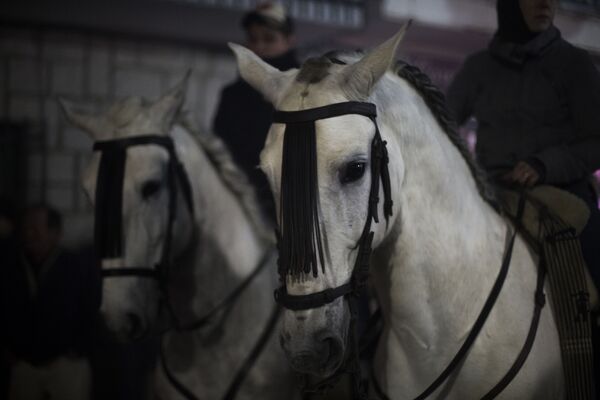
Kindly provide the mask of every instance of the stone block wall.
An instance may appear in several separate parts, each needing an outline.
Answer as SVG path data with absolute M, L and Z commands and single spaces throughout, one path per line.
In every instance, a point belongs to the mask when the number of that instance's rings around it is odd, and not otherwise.
M 82 131 L 67 124 L 56 100 L 61 96 L 80 104 L 91 111 L 103 111 L 115 100 L 131 95 L 138 95 L 151 99 L 157 98 L 181 79 L 188 69 L 192 71 L 187 92 L 185 109 L 189 110 L 203 129 L 210 129 L 221 87 L 235 78 L 236 70 L 233 56 L 187 45 L 150 40 L 68 31 L 15 28 L 0 28 L 0 120 L 27 123 L 31 132 L 27 140 L 27 203 L 45 201 L 55 206 L 62 212 L 65 222 L 65 243 L 72 246 L 92 239 L 92 217 L 91 208 L 81 188 L 80 176 L 91 151 L 92 141 Z

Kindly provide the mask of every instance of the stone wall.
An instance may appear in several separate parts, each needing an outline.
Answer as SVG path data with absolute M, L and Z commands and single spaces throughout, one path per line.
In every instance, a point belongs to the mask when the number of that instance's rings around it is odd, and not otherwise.
M 140 95 L 154 100 L 181 79 L 188 69 L 192 70 L 188 88 L 185 109 L 189 110 L 203 129 L 210 127 L 221 87 L 235 78 L 236 70 L 233 56 L 190 46 L 150 40 L 135 39 L 70 31 L 2 28 L 0 32 L 0 120 L 27 123 L 31 133 L 27 139 L 27 203 L 45 201 L 60 209 L 65 219 L 65 242 L 72 245 L 91 239 L 92 217 L 90 205 L 81 188 L 80 177 L 86 160 L 91 153 L 92 141 L 81 131 L 69 125 L 63 116 L 56 99 L 60 96 L 81 104 L 91 111 L 102 111 L 115 100 L 131 95 Z

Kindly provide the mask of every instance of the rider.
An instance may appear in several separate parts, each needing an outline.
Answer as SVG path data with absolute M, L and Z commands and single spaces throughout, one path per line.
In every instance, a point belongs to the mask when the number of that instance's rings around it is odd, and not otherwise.
M 262 150 L 271 122 L 273 106 L 264 99 L 262 95 L 239 77 L 234 82 L 223 89 L 214 122 L 214 132 L 223 139 L 231 152 L 236 162 L 244 171 L 255 188 L 264 213 L 274 222 L 275 218 L 273 198 L 264 174 L 258 168 L 260 151 Z M 281 5 L 276 3 L 264 3 L 246 14 L 241 22 L 246 34 L 246 46 L 269 64 L 281 70 L 287 70 L 299 66 L 294 49 L 294 24 Z
M 540 184 L 552 185 L 571 192 L 583 200 L 590 209 L 590 218 L 580 237 L 584 258 L 596 286 L 600 288 L 600 214 L 595 193 L 590 183 L 592 172 L 600 167 L 600 75 L 586 52 L 565 41 L 553 23 L 558 0 L 497 0 L 498 28 L 488 48 L 468 57 L 448 89 L 447 101 L 459 124 L 463 124 L 472 115 L 478 120 L 476 152 L 479 162 L 489 173 L 492 178 L 502 182 L 530 187 Z M 598 330 L 594 329 L 595 357 L 598 365 Z
M 558 0 L 497 0 L 498 28 L 488 48 L 469 56 L 448 89 L 447 101 L 459 124 L 465 123 L 469 117 L 474 116 L 478 122 L 476 151 L 478 160 L 494 180 L 531 187 L 540 184 L 552 185 L 575 194 L 587 204 L 592 215 L 580 238 L 585 260 L 597 287 L 600 287 L 600 217 L 596 194 L 591 185 L 592 173 L 600 167 L 600 76 L 587 52 L 572 45 L 562 38 L 560 32 L 553 24 Z

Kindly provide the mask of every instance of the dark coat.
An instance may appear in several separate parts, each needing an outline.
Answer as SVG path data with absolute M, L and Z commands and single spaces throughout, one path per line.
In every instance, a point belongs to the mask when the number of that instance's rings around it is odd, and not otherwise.
M 255 188 L 262 207 L 266 215 L 274 222 L 274 208 L 272 195 L 266 177 L 259 169 L 259 157 L 272 121 L 273 107 L 261 94 L 240 78 L 223 89 L 213 126 L 214 132 L 223 139 L 238 166 L 244 171 Z M 265 60 L 273 66 L 281 70 L 287 70 L 299 66 L 294 53 L 291 51 L 277 58 Z
M 82 263 L 80 257 L 69 252 L 60 250 L 56 253 L 37 271 L 28 264 L 23 257 L 13 257 L 12 262 L 2 263 L 1 305 L 3 328 L 3 342 L 13 356 L 34 364 L 44 364 L 59 356 L 71 353 L 82 354 L 86 352 L 97 320 L 101 297 L 101 281 L 99 269 L 94 264 Z
M 499 175 L 508 171 L 520 160 L 527 161 L 543 174 L 544 182 L 579 192 L 592 172 L 600 167 L 600 75 L 586 52 L 573 46 L 561 38 L 560 31 L 552 27 L 534 39 L 522 45 L 506 42 L 495 36 L 487 49 L 469 57 L 449 87 L 447 101 L 459 124 L 463 123 L 471 116 L 477 117 L 478 125 L 476 151 L 479 162 L 493 175 Z

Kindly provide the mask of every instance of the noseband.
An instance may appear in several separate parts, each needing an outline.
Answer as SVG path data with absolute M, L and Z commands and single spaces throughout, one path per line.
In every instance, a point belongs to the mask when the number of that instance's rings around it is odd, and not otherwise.
M 105 269 L 101 270 L 103 278 L 122 277 L 143 277 L 156 279 L 164 284 L 168 275 L 172 237 L 173 224 L 176 212 L 177 194 L 176 181 L 180 182 L 186 204 L 191 214 L 194 213 L 191 195 L 191 185 L 186 172 L 176 153 L 172 137 L 161 135 L 145 135 L 95 142 L 93 149 L 102 153 L 97 178 L 95 198 L 95 222 L 94 233 L 96 249 L 101 259 L 119 258 L 123 256 L 123 234 L 122 221 L 123 187 L 127 153 L 127 148 L 146 145 L 155 145 L 166 149 L 169 155 L 167 184 L 169 196 L 167 230 L 160 260 L 154 268 L 146 266 L 133 266 Z

